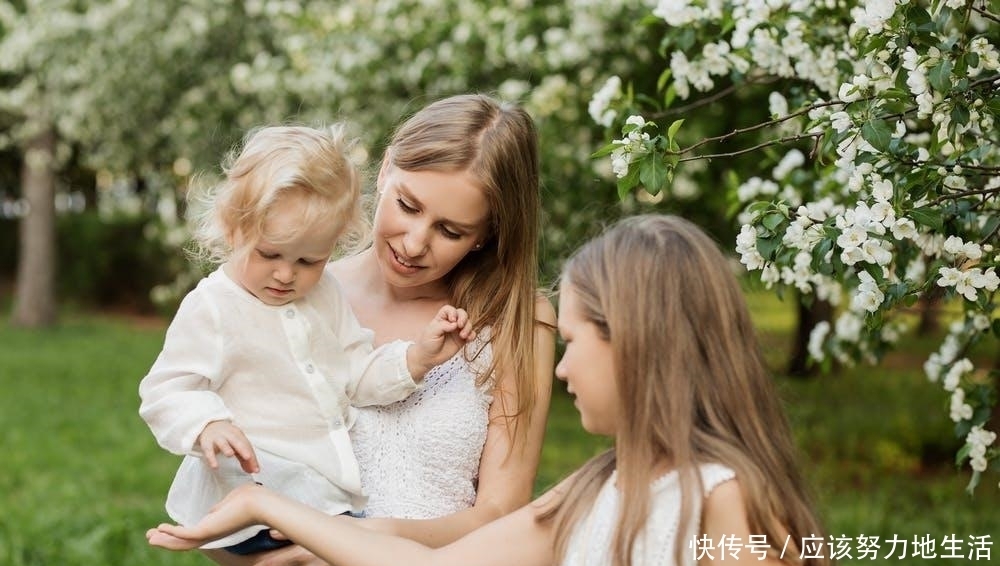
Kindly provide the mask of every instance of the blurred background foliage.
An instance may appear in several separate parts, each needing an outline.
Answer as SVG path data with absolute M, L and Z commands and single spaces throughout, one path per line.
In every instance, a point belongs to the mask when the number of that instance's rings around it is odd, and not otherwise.
M 675 183 L 674 197 L 661 202 L 617 201 L 608 160 L 590 158 L 606 134 L 587 114 L 592 95 L 611 73 L 654 82 L 664 60 L 656 50 L 662 28 L 637 25 L 649 8 L 626 0 L 516 1 L 503 4 L 470 0 L 378 0 L 365 5 L 302 1 L 257 1 L 221 3 L 204 0 L 168 0 L 157 2 L 40 0 L 8 3 L 0 11 L 0 198 L 0 235 L 14 233 L 22 190 L 17 178 L 34 133 L 47 128 L 57 132 L 53 172 L 60 215 L 96 211 L 101 221 L 60 223 L 59 245 L 68 248 L 75 229 L 106 230 L 101 243 L 108 248 L 58 257 L 60 280 L 114 264 L 117 258 L 141 258 L 163 265 L 132 264 L 150 272 L 137 277 L 121 273 L 115 291 L 124 303 L 152 310 L 149 282 L 165 286 L 155 296 L 165 303 L 167 313 L 192 276 L 172 286 L 186 266 L 167 257 L 179 254 L 176 228 L 182 222 L 185 188 L 194 175 L 217 173 L 220 159 L 248 128 L 267 123 L 348 121 L 361 142 L 370 171 L 374 171 L 393 126 L 437 97 L 464 92 L 484 92 L 522 103 L 535 118 L 540 132 L 544 208 L 542 266 L 545 283 L 552 280 L 567 252 L 619 215 L 644 210 L 674 210 L 704 225 L 729 246 L 735 230 L 725 212 L 722 169 L 696 166 Z M 766 102 L 751 98 L 729 108 L 688 109 L 690 131 L 710 135 L 740 124 L 740 108 Z M 17 249 L 7 237 L 0 249 L 0 277 L 13 278 Z M 161 224 L 142 232 L 160 244 L 112 235 L 140 223 Z M 58 288 L 60 300 L 91 300 L 92 294 L 64 284 Z M 150 255 L 159 248 L 166 255 L 160 261 Z

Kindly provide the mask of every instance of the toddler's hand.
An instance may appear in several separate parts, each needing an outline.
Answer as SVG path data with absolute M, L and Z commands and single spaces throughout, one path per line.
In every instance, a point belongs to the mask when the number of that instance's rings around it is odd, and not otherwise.
M 465 343 L 475 338 L 475 334 L 469 321 L 468 313 L 463 309 L 447 305 L 442 307 L 425 329 L 416 343 L 406 352 L 412 375 L 421 376 L 430 369 L 454 356 Z
M 220 453 L 228 457 L 236 457 L 242 469 L 249 474 L 259 472 L 259 466 L 254 449 L 242 430 L 228 421 L 214 421 L 206 425 L 197 439 L 200 448 L 207 462 L 212 469 L 216 469 L 218 465 L 216 454 Z

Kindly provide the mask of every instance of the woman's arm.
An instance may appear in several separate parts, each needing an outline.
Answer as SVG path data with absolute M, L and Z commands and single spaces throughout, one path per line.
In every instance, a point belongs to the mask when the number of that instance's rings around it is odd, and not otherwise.
M 431 547 L 439 547 L 455 541 L 468 533 L 517 509 L 530 501 L 539 460 L 550 401 L 555 353 L 555 311 L 548 299 L 540 298 L 536 303 L 536 317 L 542 324 L 537 325 L 535 333 L 535 404 L 527 431 L 513 439 L 508 426 L 523 415 L 509 421 L 503 416 L 503 406 L 516 407 L 517 399 L 512 376 L 499 376 L 499 389 L 508 392 L 503 400 L 495 398 L 490 409 L 487 437 L 480 462 L 477 498 L 473 507 L 443 517 L 425 520 L 380 518 L 360 521 L 360 526 L 409 538 Z M 320 566 L 326 563 L 299 545 L 245 557 L 235 557 L 230 553 L 205 552 L 209 557 L 223 566 Z
M 540 456 L 550 399 L 553 376 L 556 315 L 551 303 L 546 298 L 539 298 L 536 304 L 536 317 L 542 324 L 537 324 L 534 335 L 535 365 L 534 369 L 535 403 L 526 433 L 511 434 L 510 426 L 516 421 L 525 422 L 526 415 L 520 415 L 511 420 L 504 417 L 504 407 L 516 407 L 518 401 L 513 376 L 506 374 L 498 377 L 497 393 L 490 408 L 487 436 L 480 462 L 477 495 L 473 507 L 440 518 L 420 520 L 414 519 L 367 519 L 367 527 L 409 538 L 432 547 L 438 547 L 451 543 L 477 528 L 516 510 L 530 501 Z
M 327 562 L 344 566 L 382 566 L 386 564 L 401 563 L 416 566 L 508 566 L 512 564 L 527 566 L 546 566 L 552 563 L 552 528 L 548 525 L 535 522 L 538 504 L 530 504 L 494 522 L 443 548 L 432 549 L 410 540 L 377 532 L 358 526 L 356 520 L 341 516 L 331 516 L 257 485 L 247 485 L 235 490 L 196 525 L 188 527 L 165 524 L 149 531 L 146 536 L 150 544 L 176 550 L 186 550 L 248 525 L 262 523 L 275 527 Z

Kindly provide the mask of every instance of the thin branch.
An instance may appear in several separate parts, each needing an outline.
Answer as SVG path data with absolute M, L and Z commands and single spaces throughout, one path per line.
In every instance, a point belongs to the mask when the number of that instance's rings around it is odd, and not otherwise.
M 936 205 L 948 200 L 956 200 L 964 197 L 980 195 L 996 195 L 1000 194 L 1000 188 L 993 187 L 995 188 L 989 188 L 961 191 L 940 196 L 930 203 Z
M 673 115 L 685 113 L 700 107 L 706 106 L 728 96 L 744 84 L 735 84 L 735 83 L 709 96 L 690 103 L 684 106 L 666 110 L 652 115 L 651 118 L 655 120 Z
M 663 112 L 653 114 L 649 117 L 654 120 L 674 115 L 683 114 L 695 109 L 711 104 L 727 96 L 738 89 L 750 85 L 767 84 L 781 80 L 777 77 L 764 77 L 760 80 L 753 78 L 749 79 L 745 82 L 741 83 L 735 83 L 709 96 L 690 103 L 684 106 L 668 109 Z
M 962 176 L 973 176 L 973 173 L 966 173 L 965 170 L 974 172 L 976 176 L 983 174 L 1000 174 L 1000 167 L 996 166 L 982 166 L 960 163 L 950 163 L 921 162 L 904 159 L 896 159 L 900 164 L 912 166 L 913 168 L 924 167 L 934 168 L 941 167 L 953 167 L 958 164 L 963 168 Z
M 734 130 L 729 133 L 703 139 L 692 145 L 676 152 L 666 152 L 673 155 L 683 155 L 712 142 L 723 141 L 736 136 L 773 126 L 800 116 L 818 108 L 829 106 L 846 104 L 841 101 L 837 100 L 819 103 L 815 103 L 782 117 L 774 119 L 747 127 Z M 795 139 L 802 139 L 814 137 L 822 134 L 816 133 L 811 134 L 804 134 Z M 763 147 L 771 144 L 765 144 L 759 147 Z
M 1000 80 L 1000 74 L 995 74 L 990 76 L 981 78 L 974 81 L 969 84 L 970 89 L 985 83 L 990 83 L 995 81 Z
M 991 13 L 987 12 L 985 9 L 976 7 L 973 3 L 972 7 L 972 11 L 977 13 L 984 18 L 995 22 L 1000 23 L 1000 17 Z
M 801 134 L 764 142 L 754 146 L 732 152 L 712 154 L 708 154 L 681 158 L 677 161 L 683 162 L 726 157 L 733 157 L 750 153 L 766 147 L 788 143 L 813 138 L 820 138 L 824 134 L 820 132 Z M 687 152 L 695 146 L 678 153 L 682 154 Z

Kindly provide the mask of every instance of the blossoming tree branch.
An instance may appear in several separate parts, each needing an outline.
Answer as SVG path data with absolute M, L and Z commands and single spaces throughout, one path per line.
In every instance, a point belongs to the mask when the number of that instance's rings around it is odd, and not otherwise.
M 729 160 L 756 153 L 756 170 L 739 169 L 727 190 L 741 228 L 735 246 L 742 263 L 768 286 L 788 287 L 838 307 L 834 321 L 817 323 L 810 336 L 809 353 L 819 364 L 877 362 L 907 327 L 905 311 L 923 297 L 941 294 L 961 304 L 961 316 L 952 322 L 940 347 L 923 364 L 928 379 L 941 385 L 950 398 L 949 415 L 964 445 L 956 456 L 956 464 L 971 466 L 970 493 L 999 453 L 992 428 L 1000 369 L 975 366 L 968 355 L 972 347 L 987 340 L 986 351 L 996 352 L 1000 329 L 997 308 L 1000 218 L 1000 143 L 995 122 L 1000 109 L 1000 0 L 872 0 L 865 2 L 834 0 L 661 0 L 643 22 L 642 33 L 657 33 L 665 63 L 653 92 L 642 92 L 640 82 L 611 75 L 590 102 L 590 116 L 608 129 L 611 141 L 594 156 L 609 156 L 622 198 L 640 189 L 656 196 L 684 175 L 687 162 Z M 751 92 L 767 93 L 755 123 L 710 137 L 697 129 L 687 136 L 686 114 L 704 106 Z

